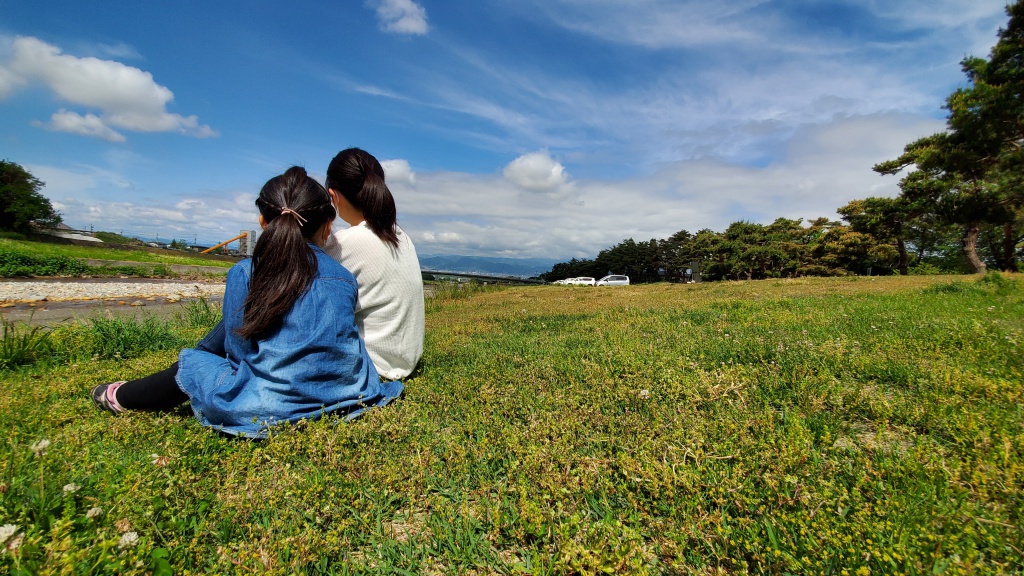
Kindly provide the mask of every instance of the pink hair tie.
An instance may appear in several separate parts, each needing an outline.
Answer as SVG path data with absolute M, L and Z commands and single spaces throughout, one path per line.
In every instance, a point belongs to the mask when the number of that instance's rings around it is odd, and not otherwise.
M 295 211 L 288 208 L 280 208 L 280 214 L 282 215 L 286 214 L 290 214 L 294 216 L 300 224 L 305 224 L 307 220 Z

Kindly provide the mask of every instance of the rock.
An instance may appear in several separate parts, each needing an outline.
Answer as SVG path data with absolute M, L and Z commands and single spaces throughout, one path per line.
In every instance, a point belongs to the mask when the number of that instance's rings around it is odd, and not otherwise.
M 133 302 L 132 301 L 131 306 L 143 306 L 147 305 L 141 300 L 137 300 Z

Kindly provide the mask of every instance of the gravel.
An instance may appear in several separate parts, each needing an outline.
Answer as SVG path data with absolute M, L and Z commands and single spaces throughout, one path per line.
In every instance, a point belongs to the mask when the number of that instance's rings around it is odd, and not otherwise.
M 142 298 L 161 297 L 173 302 L 181 299 L 220 296 L 224 294 L 224 283 L 129 281 L 48 280 L 44 281 L 0 281 L 0 303 L 41 302 L 50 302 L 107 299 Z

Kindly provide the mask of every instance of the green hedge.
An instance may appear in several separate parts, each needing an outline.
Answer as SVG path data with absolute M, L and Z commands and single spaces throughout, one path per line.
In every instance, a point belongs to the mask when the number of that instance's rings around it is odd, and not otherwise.
M 0 277 L 53 276 L 81 275 L 89 272 L 90 267 L 81 261 L 64 256 L 39 256 L 31 255 L 0 248 Z

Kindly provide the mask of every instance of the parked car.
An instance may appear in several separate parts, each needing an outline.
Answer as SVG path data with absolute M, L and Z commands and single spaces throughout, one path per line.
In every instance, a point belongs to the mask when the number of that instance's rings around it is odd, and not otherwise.
M 630 285 L 629 277 L 624 275 L 608 275 L 596 282 L 596 286 L 626 286 Z
M 580 285 L 593 286 L 597 283 L 593 277 L 578 277 L 576 278 L 570 280 L 572 281 L 567 281 L 567 284 L 574 285 Z

